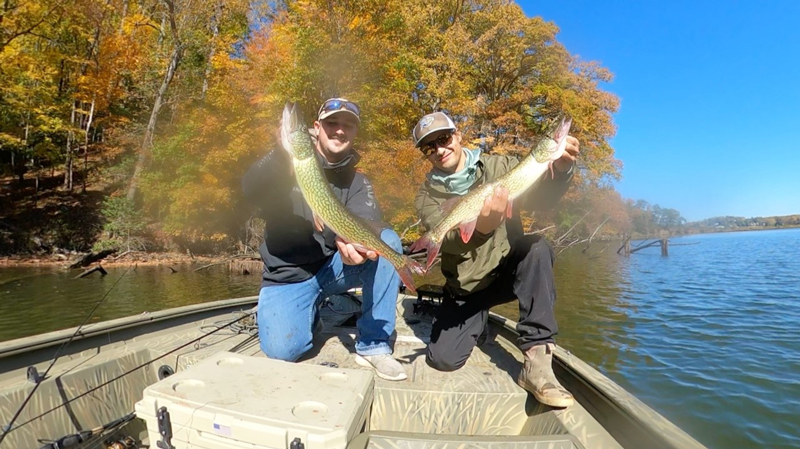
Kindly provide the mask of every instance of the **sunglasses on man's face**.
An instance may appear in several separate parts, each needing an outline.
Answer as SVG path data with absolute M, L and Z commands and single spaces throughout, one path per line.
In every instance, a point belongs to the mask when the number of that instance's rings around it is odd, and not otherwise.
M 452 142 L 453 133 L 447 133 L 439 136 L 433 140 L 424 144 L 420 146 L 420 149 L 426 157 L 437 152 L 439 147 L 446 147 Z
M 345 109 L 352 112 L 358 116 L 360 116 L 360 108 L 356 104 L 349 101 L 335 100 L 328 100 L 322 105 L 318 114 L 319 116 L 323 113 Z

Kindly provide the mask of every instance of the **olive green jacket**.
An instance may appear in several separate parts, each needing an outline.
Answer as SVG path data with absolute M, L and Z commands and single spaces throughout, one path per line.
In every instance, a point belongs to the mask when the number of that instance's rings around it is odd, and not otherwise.
M 514 215 L 494 231 L 486 235 L 476 231 L 468 242 L 463 243 L 457 228 L 447 233 L 440 250 L 442 272 L 446 280 L 446 288 L 455 295 L 461 296 L 479 291 L 487 287 L 497 276 L 497 269 L 502 259 L 509 253 L 511 246 L 510 242 L 524 235 L 519 210 L 545 210 L 553 207 L 567 190 L 573 176 L 573 168 L 565 173 L 555 172 L 555 178 L 546 175 L 543 181 L 515 201 L 512 208 Z M 443 203 L 457 195 L 447 192 L 443 183 L 432 180 L 430 176 L 420 188 L 415 199 L 415 207 L 424 227 L 429 230 L 438 224 L 443 218 L 441 207 Z M 490 155 L 482 153 L 478 162 L 477 178 L 471 189 L 494 180 L 509 171 L 519 163 L 518 159 L 512 156 Z

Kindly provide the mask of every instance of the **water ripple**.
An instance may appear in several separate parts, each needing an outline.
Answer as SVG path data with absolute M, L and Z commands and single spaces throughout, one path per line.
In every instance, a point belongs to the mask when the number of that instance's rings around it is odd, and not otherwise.
M 565 252 L 557 265 L 557 285 L 561 302 L 557 307 L 562 343 L 575 348 L 573 352 L 597 366 L 626 388 L 711 448 L 777 448 L 800 447 L 800 432 L 794 424 L 800 413 L 800 342 L 796 330 L 800 315 L 800 229 L 767 232 L 696 236 L 679 240 L 701 242 L 697 245 L 676 247 L 666 259 L 654 254 L 637 253 L 629 258 L 607 257 L 603 263 L 617 268 L 592 269 L 593 278 L 586 277 L 584 286 L 565 285 L 565 280 L 587 269 L 579 254 Z

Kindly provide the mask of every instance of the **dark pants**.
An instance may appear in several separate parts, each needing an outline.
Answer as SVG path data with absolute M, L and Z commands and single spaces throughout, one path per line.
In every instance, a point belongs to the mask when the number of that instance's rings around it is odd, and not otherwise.
M 457 370 L 465 364 L 475 346 L 483 343 L 488 332 L 488 312 L 491 307 L 518 299 L 520 317 L 517 329 L 519 333 L 518 345 L 523 352 L 536 345 L 552 342 L 558 330 L 553 309 L 556 297 L 553 270 L 554 252 L 543 237 L 530 235 L 518 239 L 498 268 L 499 276 L 487 288 L 469 295 L 455 297 L 445 292 L 444 299 L 433 320 L 431 341 L 428 346 L 426 360 L 431 367 L 443 371 Z

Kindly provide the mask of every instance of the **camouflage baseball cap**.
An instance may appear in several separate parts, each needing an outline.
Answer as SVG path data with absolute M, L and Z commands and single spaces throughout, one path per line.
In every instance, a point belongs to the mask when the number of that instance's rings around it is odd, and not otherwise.
M 426 137 L 437 131 L 446 130 L 454 131 L 456 127 L 452 119 L 442 112 L 436 112 L 426 115 L 421 118 L 413 129 L 412 134 L 414 141 L 415 147 L 419 147 Z

